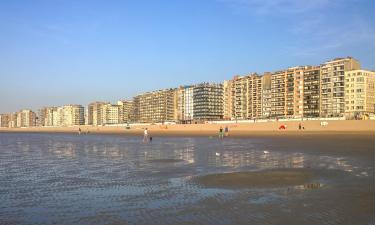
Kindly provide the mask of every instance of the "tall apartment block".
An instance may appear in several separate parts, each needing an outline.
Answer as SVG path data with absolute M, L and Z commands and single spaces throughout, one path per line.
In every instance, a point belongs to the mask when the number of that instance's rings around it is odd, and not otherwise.
M 219 120 L 223 119 L 224 113 L 224 101 L 223 84 L 218 84 L 202 83 L 194 86 L 193 95 L 193 109 L 194 119 L 203 121 L 212 120 Z
M 71 126 L 84 125 L 84 107 L 80 105 L 76 105 L 72 104 L 71 105 L 67 105 L 60 107 L 57 108 L 58 122 L 59 120 L 60 126 Z
M 272 73 L 271 78 L 271 117 L 283 117 L 287 118 L 294 117 L 302 117 L 304 112 L 304 71 L 311 67 L 307 66 L 301 66 L 297 67 L 294 67 Z
M 343 116 L 345 112 L 345 72 L 360 69 L 360 63 L 356 60 L 350 57 L 345 58 L 338 58 L 327 62 L 321 65 L 321 76 L 320 83 L 321 87 L 320 100 L 320 117 L 332 117 Z
M 172 121 L 177 121 L 177 89 L 166 89 L 164 90 L 154 91 L 139 95 L 134 98 L 134 109 L 137 122 L 148 123 L 152 123 Z
M 304 87 L 303 96 L 303 117 L 319 117 L 320 113 L 320 66 L 313 66 L 315 67 L 310 67 L 305 70 L 303 76 Z
M 4 127 L 8 128 L 9 126 L 9 121 L 10 117 L 9 119 L 10 115 L 8 114 L 0 114 L 0 127 Z
M 227 80 L 223 82 L 224 102 L 224 107 L 223 105 L 224 113 L 224 120 L 229 120 L 233 119 L 234 112 L 233 111 L 233 80 Z
M 36 125 L 36 114 L 32 111 L 28 109 L 24 109 L 16 113 L 16 127 L 32 127 Z
M 353 70 L 345 72 L 345 113 L 346 117 L 350 119 L 355 118 L 360 118 L 375 114 L 375 71 L 359 70 Z
M 277 71 L 271 74 L 271 117 L 283 117 L 287 115 L 286 102 L 286 87 L 287 89 L 286 82 L 286 71 Z
M 194 102 L 193 96 L 194 90 L 194 86 L 192 85 L 188 85 L 190 86 L 183 86 L 179 88 L 178 87 L 177 94 L 177 119 L 183 123 L 191 123 L 191 122 L 194 118 L 193 102 Z
M 121 119 L 120 108 L 120 107 L 121 106 L 108 103 L 109 104 L 104 104 L 101 108 L 101 114 L 102 118 L 101 119 L 103 125 L 110 124 L 119 124 Z
M 39 109 L 37 113 L 37 126 L 45 126 L 46 116 L 46 109 L 48 108 L 44 107 L 40 109 Z
M 304 111 L 304 72 L 307 68 L 311 68 L 308 66 L 304 66 L 306 67 L 297 67 L 293 69 L 293 80 L 294 78 L 293 91 L 293 117 L 299 118 L 303 117 Z M 288 94 L 291 92 L 288 88 Z
M 117 103 L 120 107 L 120 118 L 119 122 L 122 123 L 126 123 L 133 122 L 135 121 L 134 114 L 134 102 L 132 101 L 124 100 L 122 100 L 117 102 Z
M 93 102 L 88 105 L 87 114 L 87 124 L 90 125 L 95 125 L 93 126 L 101 125 L 103 124 L 102 119 L 102 106 L 106 104 L 108 104 L 104 102 Z
M 232 101 L 233 113 L 232 118 L 237 119 L 247 119 L 258 118 L 262 117 L 262 106 L 261 102 L 262 94 L 262 77 L 255 73 L 245 76 L 235 76 L 232 81 Z
M 9 128 L 13 128 L 17 127 L 17 113 L 10 113 L 9 116 Z
M 248 91 L 247 93 L 248 87 L 248 81 L 247 77 L 241 76 L 235 76 L 232 81 L 232 95 L 233 113 L 232 117 L 237 120 L 238 119 L 247 119 L 248 115 L 247 108 L 248 108 L 247 103 L 248 105 Z
M 261 118 L 270 118 L 271 114 L 271 108 L 272 104 L 271 102 L 272 98 L 271 87 L 271 73 L 265 73 L 262 77 L 262 93 L 261 97 L 262 111 L 261 109 L 262 114 Z

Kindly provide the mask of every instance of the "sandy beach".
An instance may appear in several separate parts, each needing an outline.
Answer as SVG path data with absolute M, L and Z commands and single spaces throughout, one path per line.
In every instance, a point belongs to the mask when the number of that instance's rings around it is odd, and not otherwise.
M 375 133 L 375 121 L 355 121 L 325 121 L 329 124 L 322 126 L 320 121 L 292 121 L 284 122 L 282 121 L 274 122 L 238 123 L 216 124 L 184 124 L 162 125 L 130 125 L 130 129 L 126 129 L 124 125 L 112 126 L 90 126 L 86 125 L 71 127 L 41 127 L 19 128 L 0 128 L 0 132 L 50 132 L 73 133 L 78 133 L 79 127 L 83 133 L 121 134 L 128 135 L 142 135 L 145 128 L 148 128 L 150 136 L 217 136 L 219 131 L 220 127 L 224 128 L 227 126 L 229 130 L 229 136 L 235 137 L 258 136 L 271 136 L 276 135 L 278 136 L 291 135 L 333 133 Z M 287 126 L 285 130 L 280 130 L 279 127 L 283 125 Z M 299 130 L 299 126 L 300 122 L 303 128 L 305 129 Z

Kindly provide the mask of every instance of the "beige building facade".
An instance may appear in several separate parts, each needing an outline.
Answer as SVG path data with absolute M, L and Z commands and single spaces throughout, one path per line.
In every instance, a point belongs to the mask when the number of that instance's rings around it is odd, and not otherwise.
M 351 119 L 358 119 L 367 117 L 375 114 L 375 72 L 366 70 L 354 70 L 350 71 L 345 71 L 345 114 L 346 118 Z
M 101 102 L 92 102 L 94 103 L 90 103 L 87 108 L 87 124 L 90 125 L 98 126 L 103 124 L 102 117 L 102 106 L 109 103 Z
M 146 123 L 156 123 L 173 121 L 177 121 L 177 114 L 178 116 L 177 107 L 177 89 L 163 89 L 165 90 L 160 90 L 146 93 L 138 95 L 139 96 L 134 97 L 134 109 L 136 120 L 137 122 Z
M 303 82 L 304 80 L 303 87 L 304 88 L 303 95 L 303 117 L 311 118 L 312 117 L 319 117 L 320 113 L 320 66 L 315 66 L 313 67 L 308 68 L 304 71 L 303 78 Z
M 321 88 L 320 97 L 320 117 L 340 117 L 344 115 L 345 111 L 345 72 L 360 69 L 360 63 L 353 58 L 349 57 L 345 58 L 338 58 L 327 62 L 321 65 L 321 75 L 320 84 Z

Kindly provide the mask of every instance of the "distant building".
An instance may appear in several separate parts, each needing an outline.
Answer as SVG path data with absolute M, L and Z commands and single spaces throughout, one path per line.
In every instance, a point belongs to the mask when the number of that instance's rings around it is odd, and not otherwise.
M 365 116 L 374 115 L 375 113 L 375 72 L 371 71 L 363 70 L 354 70 L 350 71 L 345 71 L 345 78 L 345 113 L 346 117 L 350 119 L 357 118 L 361 118 Z
M 224 116 L 224 101 L 223 84 L 218 84 L 203 83 L 194 85 L 193 92 L 193 116 L 194 120 L 208 121 L 209 120 L 222 120 Z
M 312 67 L 310 66 L 297 66 L 299 67 L 294 67 L 272 73 L 271 78 L 271 117 L 294 118 L 299 118 L 303 117 L 304 111 L 304 71 Z
M 287 79 L 285 70 L 281 71 L 273 72 L 271 76 L 271 117 L 284 117 L 287 115 L 286 102 L 286 87 L 287 89 L 286 83 Z
M 6 128 L 10 127 L 9 126 L 10 115 L 8 114 L 0 114 L 0 127 Z
M 64 105 L 66 106 L 58 107 L 57 110 L 56 114 L 58 118 L 56 122 L 60 124 L 60 126 L 69 126 L 84 125 L 84 107 L 80 105 Z
M 32 111 L 28 109 L 24 109 L 16 113 L 16 123 L 15 127 L 32 127 L 36 126 L 36 114 Z
M 360 69 L 360 63 L 356 60 L 350 57 L 345 58 L 338 58 L 327 62 L 321 65 L 321 74 L 320 83 L 321 87 L 320 96 L 320 117 L 334 117 L 343 116 L 345 112 L 345 72 Z
M 177 91 L 177 109 L 178 113 L 177 114 L 178 120 L 182 122 L 183 123 L 191 123 L 191 122 L 194 118 L 194 98 L 193 100 L 194 92 L 194 85 L 189 85 L 191 86 L 186 86 L 180 87 Z
M 177 89 L 163 89 L 165 90 L 160 90 L 146 93 L 138 95 L 139 96 L 134 97 L 134 109 L 136 121 L 144 123 L 154 123 L 172 121 L 177 121 Z
M 10 113 L 9 116 L 9 128 L 14 128 L 18 127 L 17 120 L 17 113 Z
M 125 100 L 122 100 L 117 102 L 118 106 L 119 104 L 120 110 L 120 123 L 128 123 L 133 122 L 135 121 L 134 108 L 134 102 L 132 101 Z
M 44 108 L 39 109 L 37 113 L 37 119 L 36 126 L 45 126 L 46 116 L 47 107 L 42 107 Z
M 303 117 L 319 117 L 320 113 L 320 66 L 314 66 L 316 67 L 311 67 L 305 70 L 304 73 L 303 77 L 304 81 L 303 104 L 304 111 L 303 112 Z
M 272 98 L 271 87 L 271 73 L 265 73 L 262 77 L 262 95 L 261 100 L 262 108 L 261 113 L 262 111 L 262 118 L 270 118 L 271 114 L 271 102 Z
M 103 118 L 102 113 L 102 106 L 109 103 L 101 102 L 93 102 L 88 105 L 87 114 L 87 124 L 90 125 L 95 125 L 93 126 L 101 125 L 103 124 L 102 119 Z
M 234 115 L 233 108 L 233 99 L 234 101 L 233 94 L 233 80 L 227 80 L 223 82 L 224 101 L 223 105 L 224 111 L 224 119 L 227 120 L 231 120 L 235 117 L 232 116 Z
M 121 106 L 108 103 L 109 104 L 106 104 L 102 105 L 101 110 L 102 110 L 101 115 L 102 116 L 101 120 L 103 125 L 110 124 L 119 124 L 121 119 L 120 111 L 120 107 Z
M 304 113 L 304 71 L 309 68 L 311 67 L 309 66 L 306 66 L 302 67 L 297 67 L 293 69 L 293 74 L 292 76 L 294 81 L 293 84 L 293 92 L 289 90 L 291 86 L 287 86 L 289 91 L 287 91 L 288 95 L 287 100 L 289 100 L 288 103 L 287 104 L 293 101 L 293 112 L 292 114 L 294 118 L 302 118 Z M 289 99 L 289 96 L 293 98 Z M 288 109 L 290 108 L 288 104 Z M 287 78 L 290 79 L 290 77 Z

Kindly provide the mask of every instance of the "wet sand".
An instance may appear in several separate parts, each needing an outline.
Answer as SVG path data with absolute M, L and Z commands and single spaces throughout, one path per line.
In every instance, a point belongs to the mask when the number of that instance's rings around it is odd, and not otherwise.
M 291 186 L 304 185 L 310 183 L 316 175 L 313 170 L 305 169 L 279 169 L 277 170 L 268 170 L 249 172 L 241 172 L 227 173 L 211 174 L 194 178 L 192 181 L 198 184 L 206 187 L 217 188 L 265 188 L 280 187 Z
M 372 133 L 344 133 L 328 135 L 311 135 L 263 136 L 230 138 L 222 139 L 203 137 L 159 137 L 147 144 L 142 143 L 142 137 L 97 134 L 85 135 L 54 133 L 13 133 L 0 133 L 0 224 L 184 224 L 296 224 L 375 224 L 375 139 Z

